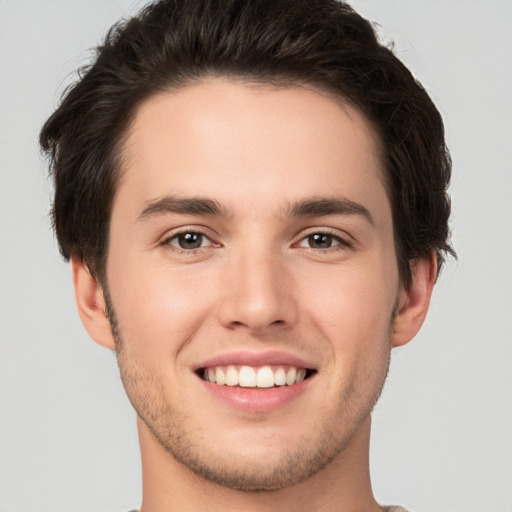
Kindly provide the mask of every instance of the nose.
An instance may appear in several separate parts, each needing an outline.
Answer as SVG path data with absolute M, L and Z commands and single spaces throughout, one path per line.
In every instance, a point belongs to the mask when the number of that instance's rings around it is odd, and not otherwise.
M 225 327 L 231 329 L 244 329 L 254 334 L 261 334 L 269 330 L 280 329 L 293 326 L 297 322 L 298 312 L 297 305 L 293 291 L 293 276 L 283 259 L 271 251 L 260 251 L 250 254 L 246 252 L 229 259 L 223 271 L 224 275 L 222 279 L 223 292 L 218 311 L 220 323 Z

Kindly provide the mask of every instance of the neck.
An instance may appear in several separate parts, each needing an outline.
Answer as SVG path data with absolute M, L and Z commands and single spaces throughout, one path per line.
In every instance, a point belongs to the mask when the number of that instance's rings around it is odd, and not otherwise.
M 328 512 L 335 511 L 354 512 L 364 510 L 370 512 L 382 510 L 374 499 L 370 483 L 369 460 L 370 418 L 368 418 L 358 430 L 343 451 L 317 474 L 303 482 L 288 488 L 273 491 L 251 492 L 241 491 L 220 486 L 196 475 L 165 451 L 142 421 L 138 418 L 138 426 L 142 460 L 143 486 L 143 500 L 140 512 L 198 512 L 206 510 L 223 510 L 223 512 L 269 512 L 285 510 L 293 510 L 299 512 Z

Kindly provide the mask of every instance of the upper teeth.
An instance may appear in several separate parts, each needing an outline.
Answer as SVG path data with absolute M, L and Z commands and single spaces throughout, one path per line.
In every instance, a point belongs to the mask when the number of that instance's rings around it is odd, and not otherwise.
M 237 367 L 232 364 L 227 366 L 220 366 L 205 368 L 203 376 L 204 380 L 220 385 L 250 387 L 269 388 L 275 386 L 291 385 L 303 381 L 306 375 L 306 370 L 291 366 L 278 366 L 273 368 L 269 366 L 256 367 L 246 366 Z

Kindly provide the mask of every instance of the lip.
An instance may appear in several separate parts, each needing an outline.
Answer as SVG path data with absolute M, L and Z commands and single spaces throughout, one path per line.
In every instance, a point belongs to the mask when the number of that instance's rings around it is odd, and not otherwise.
M 248 351 L 240 351 L 217 355 L 193 367 L 199 382 L 210 396 L 222 402 L 237 411 L 251 413 L 267 413 L 285 406 L 301 396 L 308 388 L 315 378 L 314 374 L 302 382 L 288 386 L 278 386 L 271 388 L 245 388 L 234 386 L 218 385 L 202 379 L 198 374 L 199 369 L 215 366 L 239 365 L 258 366 L 268 365 L 272 366 L 285 365 L 312 370 L 317 370 L 314 365 L 292 354 L 280 351 L 269 351 L 256 353 Z
M 266 389 L 260 388 L 252 388 L 232 387 L 224 385 L 219 385 L 203 380 L 198 377 L 198 380 L 210 395 L 223 402 L 233 409 L 243 412 L 258 413 L 270 412 L 284 406 L 304 393 L 310 384 L 315 377 L 313 376 L 301 382 L 290 386 L 280 386 Z
M 304 368 L 310 370 L 316 370 L 315 365 L 287 352 L 279 351 L 253 352 L 249 351 L 237 351 L 218 355 L 198 364 L 193 367 L 193 371 L 197 372 L 199 369 L 215 366 L 240 365 L 255 366 L 265 366 L 263 365 L 276 366 L 280 365 L 287 366 L 294 366 L 298 368 Z

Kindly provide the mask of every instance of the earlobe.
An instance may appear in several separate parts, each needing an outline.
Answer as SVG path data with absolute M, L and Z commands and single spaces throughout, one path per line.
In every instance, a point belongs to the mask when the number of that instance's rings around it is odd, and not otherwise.
M 95 277 L 91 275 L 89 270 L 84 262 L 72 257 L 71 262 L 75 295 L 78 311 L 83 324 L 91 338 L 99 344 L 112 350 L 115 350 L 115 343 L 106 311 L 103 289 Z
M 395 347 L 404 345 L 414 338 L 419 331 L 425 319 L 428 310 L 433 287 L 435 283 L 437 275 L 437 263 L 435 254 L 433 252 L 431 256 L 432 257 L 413 261 L 411 266 L 412 274 L 412 283 L 408 290 L 403 289 L 400 295 L 399 300 L 398 309 L 394 323 L 392 337 L 392 346 Z

